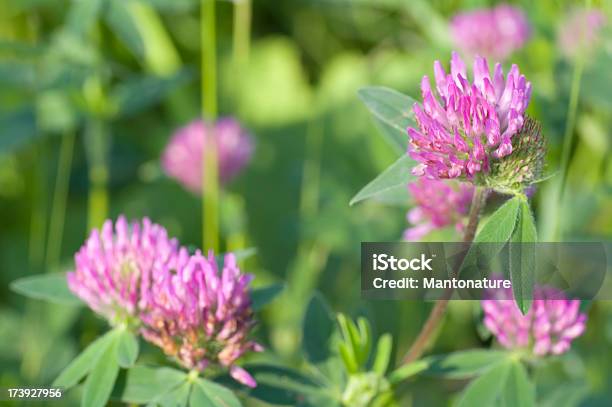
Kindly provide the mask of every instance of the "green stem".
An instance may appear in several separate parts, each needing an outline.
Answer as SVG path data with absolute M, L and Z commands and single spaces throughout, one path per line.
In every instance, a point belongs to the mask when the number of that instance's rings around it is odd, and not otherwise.
M 216 38 L 215 15 L 215 0 L 201 0 L 201 36 L 202 52 L 201 56 L 202 114 L 206 127 L 203 154 L 203 162 L 202 169 L 203 173 L 202 196 L 202 210 L 203 250 L 210 249 L 218 252 L 219 246 L 219 191 L 217 153 L 214 131 L 214 123 L 217 117 L 216 62 Z
M 53 201 L 52 205 L 47 246 L 46 266 L 49 270 L 57 266 L 61 255 L 61 247 L 63 236 L 67 200 L 74 145 L 75 135 L 73 131 L 69 131 L 68 133 L 63 135 L 61 142 Z
M 453 292 L 452 288 L 444 292 L 443 298 L 437 301 L 423 327 L 417 337 L 404 357 L 403 363 L 407 364 L 417 360 L 421 357 L 427 346 L 433 338 L 442 320 Z M 463 242 L 470 245 L 474 239 L 479 221 L 480 213 L 485 205 L 488 192 L 483 188 L 477 187 L 474 194 L 471 206 L 468 220 L 468 224 L 464 233 Z M 463 261 L 463 259 L 457 260 L 457 271 Z M 464 257 L 468 250 L 464 250 Z M 459 274 L 455 270 L 454 274 Z
M 251 0 L 234 0 L 234 7 L 233 32 L 233 58 L 236 66 L 242 66 L 248 59 L 250 51 L 251 13 L 252 15 L 252 9 Z
M 44 176 L 43 149 L 44 145 L 44 140 L 39 145 L 34 146 L 32 180 L 32 208 L 30 224 L 29 251 L 29 261 L 32 268 L 37 269 L 42 266 L 44 257 L 45 247 L 46 201 L 46 192 Z
M 89 179 L 88 226 L 88 230 L 101 227 L 108 215 L 108 185 L 109 173 L 107 161 L 110 141 L 109 136 L 106 132 L 105 124 L 102 119 L 96 118 L 91 118 L 88 123 L 85 132 L 85 137 L 86 151 L 89 167 L 88 175 Z
M 553 241 L 558 241 L 562 234 L 561 216 L 565 199 L 565 194 L 569 164 L 573 141 L 573 136 L 577 114 L 580 91 L 581 81 L 584 65 L 584 50 L 580 49 L 576 59 L 573 72 L 567 116 L 561 155 L 560 170 L 561 173 L 557 190 L 556 203 L 558 205 L 557 216 L 554 221 L 553 236 Z M 585 3 L 587 9 L 590 8 L 591 1 L 587 0 Z
M 324 131 L 322 127 L 322 121 L 316 116 L 308 123 L 306 138 L 306 153 L 304 158 L 300 196 L 300 215 L 302 224 L 306 224 L 314 219 L 318 211 L 318 206 L 320 185 L 321 147 Z
M 582 58 L 578 58 L 573 73 L 567 117 L 565 129 L 561 156 L 559 185 L 556 202 L 558 206 L 558 213 L 561 213 L 565 199 L 565 194 L 568 172 L 569 163 L 570 159 L 573 141 L 573 136 L 577 113 L 583 65 Z M 555 241 L 561 237 L 562 232 L 562 228 L 560 220 L 560 215 L 555 219 L 554 238 Z

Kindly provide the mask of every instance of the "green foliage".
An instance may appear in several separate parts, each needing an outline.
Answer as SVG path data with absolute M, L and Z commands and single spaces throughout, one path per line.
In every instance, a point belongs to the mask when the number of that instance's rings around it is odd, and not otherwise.
M 186 373 L 167 367 L 152 367 L 135 365 L 126 371 L 125 375 L 119 382 L 115 389 L 114 397 L 128 403 L 144 404 L 153 403 L 165 397 L 186 383 Z
M 393 340 L 390 334 L 387 333 L 380 336 L 377 343 L 377 347 L 375 353 L 375 358 L 372 366 L 372 370 L 382 376 L 385 375 L 389 365 L 392 349 Z
M 390 381 L 395 384 L 421 373 L 427 375 L 452 379 L 467 379 L 479 375 L 500 363 L 505 363 L 508 359 L 510 355 L 508 352 L 479 349 L 474 350 L 460 351 L 442 355 L 431 356 L 400 367 L 389 375 Z
M 504 386 L 511 368 L 511 364 L 507 362 L 498 365 L 487 371 L 469 384 L 464 391 L 456 405 L 457 407 L 480 406 L 486 406 L 495 405 L 496 401 L 501 397 L 504 391 Z
M 250 295 L 252 303 L 251 305 L 252 309 L 256 312 L 261 310 L 268 304 L 273 301 L 284 290 L 285 286 L 281 283 L 278 283 L 267 286 L 258 288 L 251 290 Z
M 211 381 L 199 377 L 194 383 L 191 390 L 190 401 L 191 406 L 231 407 L 239 407 L 242 405 L 236 396 L 231 391 L 224 387 Z
M 409 346 L 428 308 L 425 304 L 359 300 L 358 241 L 398 241 L 411 200 L 406 188 L 414 164 L 406 154 L 406 127 L 415 125 L 411 106 L 419 100 L 419 82 L 423 75 L 432 76 L 432 62 L 438 58 L 446 65 L 450 50 L 447 23 L 456 13 L 492 4 L 481 0 L 434 1 L 316 0 L 292 4 L 270 0 L 250 1 L 252 16 L 247 56 L 236 64 L 232 34 L 234 10 L 246 2 L 218 2 L 219 114 L 236 116 L 254 137 L 255 150 L 250 165 L 224 189 L 242 201 L 241 220 L 230 228 L 248 246 L 258 247 L 257 257 L 241 257 L 241 269 L 256 276 L 251 296 L 258 324 L 252 336 L 267 349 L 240 362 L 259 383 L 253 390 L 224 375 L 192 381 L 185 372 L 166 367 L 171 363 L 157 348 L 139 343 L 129 331 L 113 330 L 95 339 L 106 323 L 85 310 L 66 285 L 65 274 L 44 274 L 45 242 L 57 239 L 62 262 L 70 260 L 86 235 L 89 166 L 84 151 L 97 149 L 84 134 L 92 119 L 101 121 L 108 134 L 107 154 L 110 215 L 124 213 L 130 218 L 149 216 L 191 247 L 200 247 L 199 200 L 162 174 L 158 159 L 174 128 L 198 117 L 200 52 L 199 0 L 10 0 L 2 2 L 0 53 L 0 264 L 4 289 L 0 298 L 0 387 L 47 386 L 67 387 L 66 404 L 75 404 L 86 389 L 87 404 L 104 404 L 112 387 L 111 402 L 169 406 L 235 402 L 306 406 L 340 406 L 449 405 L 451 401 L 526 406 L 535 404 L 550 407 L 609 404 L 609 306 L 593 302 L 587 335 L 574 342 L 570 354 L 522 365 L 509 352 L 474 347 L 483 345 L 474 332 L 474 323 L 483 321 L 477 304 L 454 302 L 431 351 L 434 355 L 400 366 L 395 352 Z M 609 189 L 612 179 L 610 168 L 610 37 L 608 29 L 585 56 L 576 111 L 576 131 L 572 131 L 565 195 L 560 196 L 559 177 L 540 185 L 529 206 L 526 199 L 492 195 L 488 202 L 502 205 L 482 222 L 476 241 L 488 243 L 484 258 L 495 259 L 505 244 L 515 241 L 508 263 L 518 305 L 526 313 L 531 298 L 532 242 L 557 240 L 553 228 L 560 219 L 562 241 L 609 240 L 611 227 Z M 540 121 L 549 148 L 545 167 L 552 173 L 559 165 L 576 61 L 565 60 L 555 37 L 569 4 L 555 0 L 520 3 L 533 27 L 529 42 L 503 64 L 516 63 L 534 87 L 528 114 Z M 75 137 L 74 158 L 69 177 L 65 228 L 62 239 L 49 231 L 61 138 L 70 133 Z M 280 307 L 292 326 L 291 332 L 274 317 Z M 158 17 L 143 25 L 143 7 Z M 595 1 L 591 6 L 609 12 L 609 5 Z M 469 378 L 466 396 L 456 392 Z M 374 123 L 384 137 L 372 137 Z M 362 87 L 366 84 L 383 84 L 391 88 Z M 451 235 L 443 232 L 435 237 L 443 241 Z M 345 313 L 337 321 L 331 309 Z M 315 289 L 322 293 L 307 303 Z M 275 301 L 281 291 L 287 301 Z M 367 315 L 352 321 L 347 315 Z M 223 230 L 223 244 L 231 233 Z
M 410 200 L 407 190 L 407 184 L 417 178 L 411 174 L 411 170 L 416 163 L 407 155 L 403 155 L 383 172 L 359 191 L 350 201 L 350 206 L 367 199 L 373 199 L 385 202 L 391 202 L 405 204 Z
M 304 352 L 309 362 L 316 364 L 324 361 L 330 357 L 331 353 L 332 339 L 336 326 L 331 311 L 321 295 L 317 293 L 311 299 L 307 307 L 303 323 L 303 329 L 304 335 L 302 344 Z
M 307 399 L 316 398 L 323 398 L 330 397 L 326 394 L 327 390 L 318 381 L 296 370 L 281 366 L 277 366 L 265 364 L 248 364 L 243 367 L 253 376 L 257 383 L 257 387 L 253 388 L 247 388 L 244 386 L 237 387 L 234 381 L 231 379 L 222 380 L 225 385 L 237 388 L 250 397 L 263 401 L 267 403 L 283 405 L 296 405 L 300 403 L 306 395 Z
M 509 256 L 508 267 L 515 300 L 520 310 L 525 314 L 529 309 L 532 300 L 535 270 L 535 244 L 537 237 L 534 220 L 526 197 L 522 196 L 515 196 L 506 202 L 491 215 L 475 237 L 474 242 L 483 244 L 470 247 L 461 267 L 461 274 L 476 265 L 477 259 L 481 261 L 490 262 L 496 257 L 505 245 L 509 242 Z
M 193 78 L 193 73 L 189 71 L 184 70 L 167 77 L 148 76 L 138 76 L 123 82 L 113 89 L 111 97 L 116 107 L 117 116 L 131 116 L 142 112 L 153 107 L 168 96 L 172 91 L 189 82 Z
M 10 286 L 13 291 L 31 298 L 53 302 L 61 304 L 76 305 L 82 305 L 82 302 L 70 291 L 68 287 L 65 273 L 51 273 L 21 278 L 12 282 Z
M 505 406 L 528 407 L 536 406 L 535 395 L 535 387 L 522 363 L 515 361 L 510 368 L 502 397 Z
M 537 240 L 536 230 L 530 208 L 526 199 L 521 199 L 520 203 L 520 207 L 517 214 L 516 226 L 510 238 L 509 263 L 509 269 L 514 297 L 522 313 L 526 314 L 530 307 L 533 296 L 533 291 L 536 259 L 535 244 Z
M 98 338 L 92 343 L 65 368 L 53 383 L 53 386 L 69 389 L 75 385 L 91 371 L 101 357 L 105 357 L 105 353 L 116 338 L 116 331 L 108 331 L 105 335 Z
M 464 390 L 459 399 L 457 406 L 492 405 L 497 405 L 523 407 L 531 407 L 535 406 L 535 395 L 533 383 L 529 379 L 525 368 L 520 361 L 507 359 L 492 367 L 470 383 Z
M 127 329 L 120 329 L 118 341 L 117 352 L 117 360 L 120 366 L 124 368 L 128 368 L 134 364 L 138 356 L 139 350 L 139 345 L 138 340 L 134 334 Z
M 517 217 L 519 213 L 519 208 L 521 204 L 521 199 L 518 197 L 514 197 L 507 201 L 489 217 L 487 221 L 478 232 L 474 240 L 475 243 L 500 243 L 502 247 L 510 238 L 515 228 L 517 221 Z
M 374 116 L 383 133 L 389 142 L 399 154 L 404 154 L 407 150 L 408 137 L 406 131 L 407 127 L 416 127 L 412 107 L 415 102 L 413 99 L 394 90 L 382 87 L 368 87 L 359 90 L 359 96 L 366 106 Z
M 100 355 L 95 362 L 85 381 L 81 405 L 84 407 L 101 407 L 105 406 L 110 397 L 114 384 L 119 372 L 120 368 L 117 354 L 120 342 L 120 334 L 113 332 L 113 339 L 103 349 Z

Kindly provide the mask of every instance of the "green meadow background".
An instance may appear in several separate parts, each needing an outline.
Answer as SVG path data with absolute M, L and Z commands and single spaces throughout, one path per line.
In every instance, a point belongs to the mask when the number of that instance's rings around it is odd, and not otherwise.
M 432 306 L 421 302 L 365 301 L 360 300 L 360 242 L 400 240 L 411 203 L 407 191 L 384 201 L 372 200 L 349 206 L 350 199 L 368 182 L 397 159 L 398 150 L 386 140 L 357 95 L 358 88 L 370 85 L 388 86 L 420 100 L 419 81 L 424 74 L 432 76 L 434 59 L 447 64 L 452 46 L 446 24 L 455 12 L 496 3 L 482 0 L 254 0 L 250 30 L 240 15 L 235 25 L 232 2 L 217 2 L 218 98 L 220 115 L 237 117 L 254 137 L 256 148 L 251 163 L 221 194 L 222 247 L 256 248 L 256 254 L 244 261 L 243 270 L 255 274 L 255 285 L 285 282 L 284 292 L 260 315 L 256 336 L 269 350 L 258 358 L 299 368 L 304 364 L 301 350 L 302 320 L 308 300 L 318 289 L 334 311 L 369 317 L 376 336 L 389 331 L 395 340 L 394 355 L 398 361 L 408 348 Z M 73 257 L 88 233 L 89 193 L 98 176 L 108 178 L 108 217 L 151 218 L 188 246 L 201 245 L 201 200 L 162 173 L 158 158 L 174 130 L 200 115 L 200 43 L 199 2 L 192 0 L 106 0 L 98 13 L 94 3 L 75 12 L 76 3 L 65 0 L 0 0 L 0 387 L 46 387 L 69 361 L 106 328 L 104 322 L 85 309 L 28 300 L 9 290 L 9 283 L 19 277 L 72 269 Z M 555 36 L 568 10 L 587 3 L 559 0 L 511 1 L 525 10 L 534 31 L 527 45 L 510 58 L 532 82 L 533 94 L 528 113 L 541 121 L 549 147 L 545 171 L 554 177 L 540 185 L 532 201 L 541 240 L 610 240 L 612 233 L 612 39 L 609 29 L 602 32 L 601 44 L 580 63 L 581 74 L 576 78 L 575 64 L 562 58 Z M 546 362 L 537 372 L 538 397 L 543 405 L 607 406 L 612 398 L 612 303 L 600 302 L 588 305 L 589 319 L 586 334 L 574 342 L 570 353 Z M 453 302 L 431 354 L 493 345 L 482 324 L 479 303 Z M 402 406 L 449 405 L 465 382 L 417 378 L 402 385 Z M 559 168 L 573 85 L 577 99 L 565 198 L 560 202 L 551 186 Z M 106 172 L 90 174 L 90 166 L 100 155 L 108 157 Z M 588 5 L 600 8 L 612 22 L 612 3 L 594 0 Z M 431 240 L 455 240 L 451 229 L 430 236 Z M 78 396 L 67 396 L 63 403 L 78 403 Z M 562 233 L 554 235 L 557 219 Z M 103 133 L 109 143 L 98 143 Z

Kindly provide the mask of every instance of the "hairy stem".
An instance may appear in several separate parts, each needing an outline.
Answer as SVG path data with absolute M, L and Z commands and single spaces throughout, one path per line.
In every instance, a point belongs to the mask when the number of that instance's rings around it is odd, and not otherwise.
M 201 41 L 202 51 L 201 55 L 202 115 L 206 126 L 203 152 L 202 179 L 202 211 L 203 249 L 218 251 L 219 247 L 219 202 L 218 161 L 214 130 L 214 123 L 217 117 L 216 48 L 215 0 L 201 0 Z
M 453 292 L 453 289 L 447 289 L 444 294 L 443 298 L 437 301 L 424 325 L 410 348 L 403 359 L 403 363 L 407 364 L 419 359 L 432 339 L 436 331 L 442 320 Z M 479 221 L 480 213 L 486 201 L 487 191 L 483 188 L 477 187 L 474 194 L 470 210 L 468 222 L 463 238 L 463 242 L 469 245 L 474 239 Z M 461 264 L 464 259 L 459 259 L 457 269 Z M 462 252 L 467 253 L 467 249 Z

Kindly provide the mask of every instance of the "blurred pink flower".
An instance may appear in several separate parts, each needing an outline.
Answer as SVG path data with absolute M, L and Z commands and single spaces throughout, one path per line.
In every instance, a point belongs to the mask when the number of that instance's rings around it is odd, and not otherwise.
M 220 273 L 212 251 L 207 258 L 198 253 L 181 261 L 177 268 L 172 270 L 164 269 L 157 273 L 147 296 L 145 310 L 140 314 L 143 324 L 141 332 L 145 339 L 163 349 L 166 354 L 172 356 L 183 366 L 188 369 L 203 370 L 210 366 L 222 366 L 227 368 L 234 379 L 250 387 L 255 387 L 255 381 L 245 370 L 234 364 L 247 351 L 261 351 L 263 347 L 249 339 L 250 330 L 255 325 L 248 288 L 252 276 L 240 272 L 233 254 L 226 254 L 223 267 Z
M 112 324 L 125 323 L 136 318 L 141 305 L 141 298 L 153 273 L 174 268 L 179 257 L 178 243 L 176 239 L 170 239 L 162 226 L 153 223 L 147 218 L 143 218 L 142 223 L 136 222 L 129 225 L 124 216 L 120 216 L 113 229 L 112 221 L 106 220 L 100 232 L 94 229 L 85 243 L 75 255 L 75 270 L 67 274 L 68 287 L 95 312 L 102 315 Z
M 502 346 L 509 349 L 522 348 L 529 348 L 534 355 L 541 356 L 552 354 L 557 355 L 568 351 L 573 340 L 583 334 L 586 328 L 587 315 L 579 311 L 580 300 L 568 300 L 562 292 L 549 288 L 535 287 L 534 292 L 534 299 L 530 309 L 524 316 L 520 311 L 514 301 L 511 289 L 501 289 L 489 293 L 489 298 L 481 302 L 484 313 L 484 324 L 493 334 Z
M 419 240 L 425 235 L 434 230 L 444 228 L 454 224 L 459 232 L 464 228 L 464 217 L 468 214 L 474 190 L 473 185 L 451 181 L 433 180 L 420 177 L 418 180 L 409 184 L 408 189 L 416 206 L 408 212 L 407 219 L 413 226 L 404 231 L 404 240 L 411 241 Z
M 438 97 L 433 93 L 428 76 L 423 77 L 421 85 L 423 100 L 422 106 L 416 103 L 413 108 L 419 129 L 408 128 L 409 141 L 408 152 L 411 157 L 420 163 L 413 170 L 413 174 L 434 179 L 459 178 L 472 180 L 481 174 L 487 174 L 490 170 L 493 162 L 511 154 L 513 150 L 513 136 L 519 132 L 525 121 L 524 112 L 528 105 L 531 93 L 531 85 L 519 71 L 517 66 L 513 64 L 505 79 L 501 65 L 497 63 L 491 78 L 487 59 L 480 57 L 475 58 L 473 69 L 473 83 L 468 82 L 465 64 L 457 54 L 453 51 L 450 66 L 450 74 L 447 74 L 439 61 L 434 62 L 434 72 Z
M 194 193 L 200 193 L 202 188 L 202 164 L 205 135 L 208 133 L 206 124 L 201 120 L 195 120 L 175 132 L 165 149 L 161 159 L 163 169 L 168 176 L 176 179 L 186 188 Z M 215 122 L 213 135 L 217 148 L 217 155 L 220 182 L 224 184 L 233 179 L 249 161 L 253 151 L 253 144 L 251 136 L 243 129 L 237 121 L 231 118 L 223 118 Z
M 570 13 L 566 19 L 560 26 L 558 34 L 558 41 L 561 52 L 568 58 L 573 58 L 577 56 L 581 50 L 588 51 L 593 48 L 598 39 L 600 31 L 607 21 L 602 11 L 596 10 L 576 9 Z
M 518 8 L 505 4 L 500 4 L 493 8 L 487 9 L 479 9 L 455 15 L 450 24 L 450 28 L 455 46 L 471 57 L 478 55 L 498 61 L 504 61 L 516 50 L 522 47 L 530 36 L 530 26 L 524 13 Z

